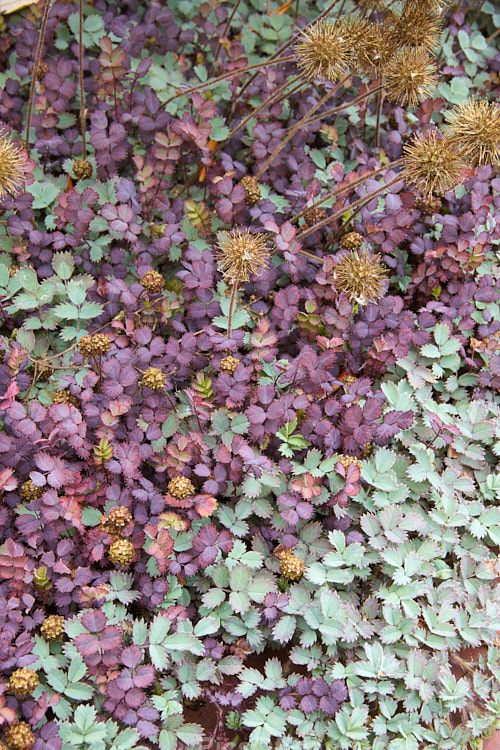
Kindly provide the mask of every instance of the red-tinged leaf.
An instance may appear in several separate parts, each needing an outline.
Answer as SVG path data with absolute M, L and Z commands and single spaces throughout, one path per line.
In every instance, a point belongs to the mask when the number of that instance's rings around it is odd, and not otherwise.
M 0 491 L 11 491 L 16 488 L 18 484 L 18 480 L 14 477 L 14 473 L 13 469 L 7 468 L 0 472 Z
M 74 643 L 80 653 L 83 657 L 88 657 L 95 654 L 99 653 L 99 642 L 96 636 L 91 633 L 84 633 L 79 635 L 75 638 Z
M 120 648 L 122 645 L 122 630 L 117 626 L 109 626 L 99 635 L 99 640 L 100 646 L 103 652 L 109 651 Z
M 198 514 L 203 517 L 209 516 L 213 513 L 217 506 L 217 499 L 210 495 L 198 495 L 194 498 L 195 508 Z
M 81 620 L 84 627 L 88 630 L 93 633 L 98 633 L 104 630 L 106 626 L 107 619 L 105 614 L 98 610 L 93 610 L 83 614 Z

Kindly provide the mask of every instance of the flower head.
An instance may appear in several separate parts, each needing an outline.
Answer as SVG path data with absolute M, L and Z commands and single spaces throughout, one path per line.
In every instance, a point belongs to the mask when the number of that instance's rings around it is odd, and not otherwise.
M 320 21 L 302 32 L 302 38 L 295 47 L 295 52 L 298 66 L 301 70 L 304 77 L 309 80 L 317 78 L 334 81 L 341 77 L 345 72 L 347 60 L 347 49 L 345 39 L 342 33 L 342 24 L 333 24 L 327 21 Z
M 60 640 L 64 633 L 64 624 L 65 620 L 63 616 L 55 615 L 50 615 L 43 621 L 41 628 L 41 635 L 45 640 L 50 641 Z
M 111 338 L 105 334 L 95 334 L 91 335 L 85 335 L 80 338 L 78 344 L 79 351 L 86 359 L 107 353 L 111 347 Z
M 118 567 L 127 567 L 132 561 L 134 557 L 135 551 L 132 543 L 124 539 L 116 541 L 110 546 L 108 553 L 110 559 L 113 564 Z
M 293 553 L 293 549 L 285 549 L 278 555 L 280 562 L 280 572 L 283 577 L 290 581 L 297 581 L 301 579 L 305 571 L 305 566 L 304 562 L 300 557 Z
M 168 492 L 175 498 L 179 500 L 183 500 L 190 496 L 195 494 L 195 489 L 189 478 L 182 476 L 178 476 L 171 480 L 168 485 Z
M 16 721 L 8 726 L 4 731 L 4 737 L 11 750 L 31 750 L 31 748 L 35 742 L 35 737 L 31 730 L 30 726 L 24 721 Z
M 143 373 L 140 383 L 141 385 L 149 388 L 154 391 L 161 391 L 165 387 L 167 378 L 165 374 L 159 368 L 153 367 L 148 367 Z
M 391 58 L 383 69 L 386 95 L 388 99 L 402 105 L 415 106 L 429 96 L 432 90 L 437 84 L 436 66 L 429 54 L 424 49 L 402 48 Z
M 4 133 L 0 132 L 0 200 L 4 198 L 7 194 L 15 195 L 21 188 L 24 181 L 26 166 L 26 159 L 17 145 Z
M 14 671 L 10 677 L 9 688 L 15 695 L 22 696 L 30 695 L 39 683 L 37 672 L 26 667 L 24 667 Z
M 500 106 L 495 102 L 489 102 L 485 99 L 469 99 L 464 102 L 445 115 L 449 124 L 447 130 L 450 137 L 456 145 L 462 152 L 475 166 L 496 165 L 500 163 Z
M 242 231 L 236 230 L 219 233 L 218 250 L 215 255 L 219 270 L 223 273 L 224 277 L 234 283 L 247 282 L 252 275 L 260 275 L 263 269 L 268 266 L 270 255 L 266 237 L 262 234 L 253 234 L 247 229 Z
M 382 263 L 379 255 L 370 253 L 366 250 L 354 250 L 342 256 L 334 270 L 334 283 L 337 290 L 346 294 L 350 301 L 363 305 L 378 300 L 384 295 L 387 284 L 387 269 Z
M 452 189 L 462 181 L 464 170 L 466 166 L 462 155 L 449 137 L 442 135 L 437 129 L 418 136 L 408 145 L 404 149 L 404 161 L 403 174 L 405 179 L 408 183 L 413 184 L 424 197 L 434 194 L 442 195 L 447 191 Z

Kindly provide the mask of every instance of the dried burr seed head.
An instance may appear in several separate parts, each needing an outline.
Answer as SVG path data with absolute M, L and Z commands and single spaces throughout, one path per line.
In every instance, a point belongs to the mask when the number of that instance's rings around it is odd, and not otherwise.
M 35 737 L 27 723 L 23 721 L 16 721 L 8 726 L 4 731 L 4 737 L 8 745 L 11 750 L 31 750 L 32 747 L 35 741 Z
M 50 70 L 49 66 L 44 60 L 40 61 L 37 67 L 36 74 L 36 79 L 41 81 Z
M 74 175 L 77 180 L 90 179 L 93 173 L 93 168 L 91 163 L 86 159 L 76 159 L 73 163 L 73 171 Z
M 372 12 L 382 10 L 385 6 L 385 0 L 354 0 L 357 7 L 366 12 Z
M 416 197 L 415 202 L 415 208 L 423 213 L 431 215 L 440 211 L 442 205 L 442 201 L 440 197 L 431 195 L 425 198 L 420 196 Z
M 407 47 L 423 49 L 432 54 L 439 44 L 442 23 L 440 17 L 426 4 L 415 3 L 404 6 L 400 15 L 390 11 L 385 19 L 387 39 L 395 48 Z
M 351 232 L 344 235 L 340 238 L 340 246 L 348 250 L 356 250 L 360 248 L 364 240 L 362 235 L 357 232 Z
M 144 371 L 140 383 L 143 386 L 149 387 L 152 391 L 160 391 L 165 387 L 166 383 L 166 375 L 158 368 L 154 367 L 150 367 Z
M 100 529 L 106 532 L 115 540 L 122 539 L 124 530 L 132 521 L 132 517 L 130 512 L 127 508 L 120 506 L 116 506 L 109 511 L 109 515 L 101 517 L 101 524 Z
M 228 232 L 221 232 L 218 237 L 218 249 L 215 255 L 218 267 L 225 278 L 233 283 L 239 283 L 246 282 L 254 275 L 258 276 L 269 263 L 270 255 L 266 237 L 262 234 L 253 234 L 246 228 L 245 230 L 232 230 Z
M 278 555 L 280 562 L 280 574 L 288 580 L 291 581 L 297 581 L 301 579 L 305 571 L 305 565 L 303 560 L 289 549 L 283 551 Z
M 168 493 L 178 500 L 183 500 L 196 493 L 194 486 L 188 478 L 183 476 L 178 476 L 171 480 L 168 485 Z
M 39 679 L 36 672 L 26 667 L 24 667 L 14 671 L 10 677 L 9 684 L 9 690 L 18 696 L 26 696 L 31 694 L 39 684 Z
M 403 150 L 404 157 L 404 164 L 402 174 L 405 180 L 416 187 L 424 198 L 434 194 L 442 195 L 447 191 L 452 189 L 462 181 L 466 165 L 463 157 L 453 141 L 447 136 L 436 130 L 416 136 Z
M 371 254 L 365 250 L 354 250 L 347 254 L 343 255 L 334 269 L 334 284 L 338 292 L 344 292 L 351 302 L 355 302 L 361 305 L 376 301 L 384 295 L 387 285 L 387 269 L 381 261 L 380 256 L 376 254 Z
M 164 281 L 162 275 L 158 272 L 153 270 L 149 270 L 143 275 L 141 279 L 141 283 L 145 290 L 152 294 L 160 292 L 163 288 Z
M 347 470 L 349 466 L 353 464 L 361 470 L 362 466 L 361 461 L 357 458 L 353 456 L 343 454 L 337 457 L 337 461 L 341 463 L 343 467 Z
M 10 137 L 0 130 L 0 201 L 8 194 L 15 196 L 20 190 L 24 182 L 25 173 L 27 164 L 26 160 L 19 147 L 10 138 Z
M 261 197 L 261 190 L 257 180 L 254 176 L 247 175 L 242 178 L 240 183 L 243 187 L 245 191 L 246 197 L 245 201 L 248 206 L 254 206 L 260 201 Z
M 41 636 L 47 641 L 53 641 L 60 640 L 64 633 L 64 624 L 65 620 L 63 616 L 51 615 L 45 619 L 41 627 Z
M 237 367 L 240 363 L 240 360 L 230 355 L 228 355 L 222 359 L 219 366 L 219 370 L 222 372 L 225 372 L 232 375 Z
M 415 106 L 428 97 L 437 84 L 438 80 L 435 63 L 428 53 L 424 49 L 402 48 L 387 62 L 383 69 L 385 91 L 388 99 L 401 105 Z
M 376 73 L 390 58 L 394 52 L 393 46 L 387 44 L 383 25 L 378 23 L 371 23 L 367 17 L 363 18 L 353 14 L 350 14 L 338 22 L 344 41 L 346 51 L 345 53 L 349 68 L 355 72 L 370 75 Z
M 63 403 L 77 407 L 78 407 L 79 403 L 78 398 L 72 394 L 68 389 L 63 389 L 54 394 L 52 403 L 59 404 Z
M 445 115 L 448 122 L 447 132 L 454 143 L 474 166 L 496 165 L 500 164 L 500 105 L 495 102 L 490 102 L 483 98 L 476 100 L 470 98 Z
M 347 47 L 342 33 L 340 24 L 335 24 L 322 20 L 302 32 L 302 38 L 295 46 L 296 63 L 305 79 L 310 80 L 318 78 L 330 81 L 334 81 L 344 76 L 347 66 Z
M 81 337 L 78 343 L 79 352 L 86 358 L 89 358 L 107 353 L 111 347 L 111 338 L 105 334 L 94 334 L 92 335 L 85 335 Z
M 110 547 L 108 553 L 110 560 L 115 566 L 122 567 L 128 566 L 132 562 L 135 552 L 132 543 L 125 539 L 121 539 L 114 542 Z

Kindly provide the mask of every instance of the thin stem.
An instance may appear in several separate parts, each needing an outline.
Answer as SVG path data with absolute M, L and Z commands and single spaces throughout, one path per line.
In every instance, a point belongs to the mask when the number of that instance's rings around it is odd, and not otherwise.
M 339 0 L 333 0 L 327 8 L 315 19 L 304 27 L 304 29 L 300 30 L 287 42 L 278 49 L 268 60 L 272 60 L 276 58 L 294 44 L 294 43 L 304 32 L 308 28 L 317 23 L 327 16 Z M 233 101 L 232 106 L 228 113 L 228 117 L 230 115 L 233 107 L 237 100 L 251 84 L 254 81 L 259 72 L 255 73 L 245 82 Z
M 295 61 L 295 56 L 289 56 L 284 58 L 274 59 L 258 63 L 253 65 L 227 72 L 205 82 L 201 82 L 195 86 L 175 92 L 177 93 L 165 101 L 162 106 L 164 107 L 177 98 L 201 90 L 219 82 L 252 70 L 260 69 L 269 65 Z
M 338 88 L 342 82 L 332 91 L 328 91 L 314 106 L 309 113 L 300 119 L 284 138 L 273 152 L 259 169 L 255 176 L 257 179 L 263 174 L 274 159 L 281 151 L 303 124 L 309 121 L 309 117 L 313 113 L 327 101 Z
M 337 113 L 343 109 L 347 108 L 356 104 L 371 96 L 371 95 L 383 90 L 383 85 L 378 85 L 372 89 L 368 89 L 365 93 L 361 94 L 353 100 L 340 105 L 332 109 L 322 113 L 310 117 L 305 121 L 308 123 L 313 121 L 331 116 Z
M 380 129 L 382 110 L 384 98 L 384 94 L 382 90 L 377 93 L 377 107 L 376 130 L 376 147 L 379 148 L 380 146 Z
M 232 322 L 235 304 L 238 287 L 238 283 L 236 281 L 232 283 L 232 287 L 229 305 L 228 315 L 228 319 L 227 338 L 229 339 L 231 335 L 232 326 Z
M 500 34 L 500 28 L 498 29 L 486 39 L 486 43 L 488 44 Z
M 83 55 L 84 51 L 83 42 L 83 0 L 79 0 L 79 78 L 80 100 L 80 116 L 81 124 L 82 146 L 82 158 L 86 160 L 86 119 L 84 95 L 83 70 Z
M 301 218 L 306 212 L 319 206 L 331 198 L 336 196 L 353 188 L 362 183 L 366 180 L 386 170 L 402 164 L 404 160 L 402 158 L 382 166 L 363 175 L 357 178 L 351 182 L 332 191 L 318 201 L 307 207 L 293 217 L 288 220 L 291 221 L 295 221 Z
M 351 217 L 360 210 L 363 206 L 389 187 L 403 179 L 401 175 L 399 175 L 368 195 L 361 198 L 351 204 L 349 204 L 317 224 L 298 234 L 296 238 L 301 239 L 341 217 L 346 213 L 356 209 L 354 213 Z
M 34 93 L 44 40 L 47 22 L 52 0 L 46 0 L 43 12 L 40 31 L 32 74 L 30 89 L 26 128 L 25 137 L 25 146 L 28 153 L 30 153 L 29 138 L 29 132 L 31 121 Z
M 346 0 L 342 0 L 342 3 L 340 8 L 338 12 L 336 20 L 338 21 L 340 18 L 344 9 L 345 4 Z
M 222 38 L 226 37 L 227 33 L 229 29 L 235 14 L 242 0 L 237 0 L 235 5 L 228 19 L 223 32 Z M 209 77 L 212 77 L 221 48 L 222 47 L 221 38 L 219 38 L 218 44 L 214 55 L 214 59 L 210 70 Z

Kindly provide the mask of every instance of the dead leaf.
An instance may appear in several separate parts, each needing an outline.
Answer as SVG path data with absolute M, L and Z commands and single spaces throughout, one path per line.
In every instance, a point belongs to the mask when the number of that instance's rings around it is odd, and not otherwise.
M 16 11 L 20 9 L 32 5 L 39 0 L 0 0 L 0 14 L 8 14 Z

